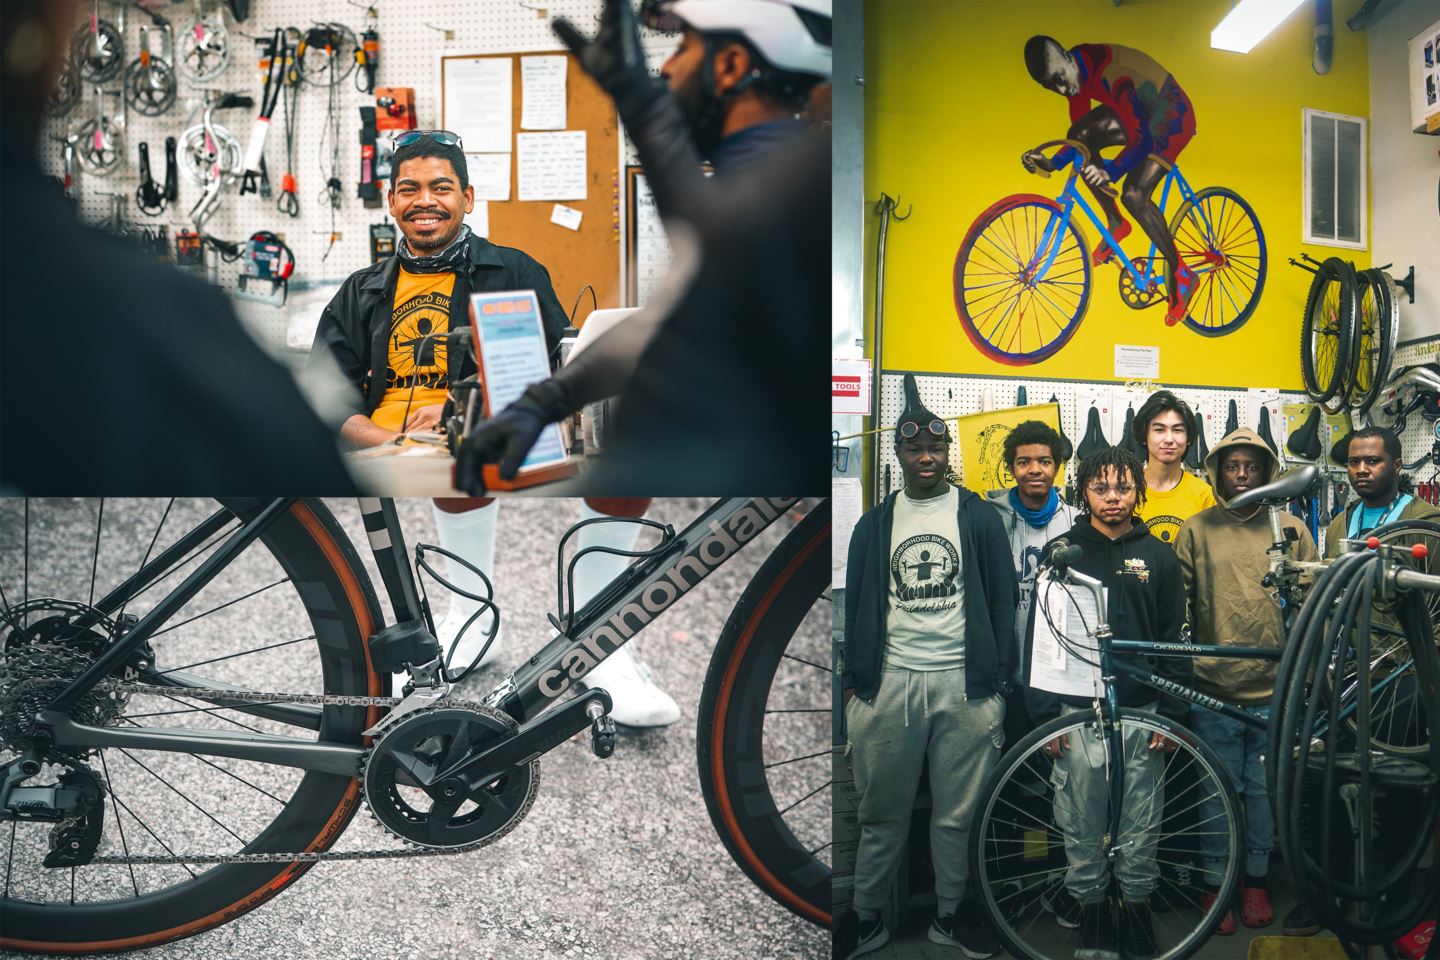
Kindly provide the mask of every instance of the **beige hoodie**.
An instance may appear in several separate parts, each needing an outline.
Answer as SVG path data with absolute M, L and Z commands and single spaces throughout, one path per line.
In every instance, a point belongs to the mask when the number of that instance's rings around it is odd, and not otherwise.
M 1205 464 L 1218 504 L 1192 516 L 1181 529 L 1175 545 L 1184 576 L 1194 642 L 1209 645 L 1282 647 L 1284 636 L 1279 604 L 1260 583 L 1269 568 L 1266 552 L 1272 541 L 1267 509 L 1261 508 L 1247 520 L 1227 510 L 1220 468 L 1222 457 L 1239 445 L 1257 448 L 1266 464 L 1265 483 L 1279 474 L 1277 460 L 1256 432 L 1243 427 L 1226 436 L 1209 452 Z M 1275 661 L 1214 658 L 1195 659 L 1195 685 L 1198 690 L 1231 703 L 1256 706 L 1271 698 L 1277 665 Z M 1288 512 L 1281 514 L 1282 527 L 1298 531 L 1291 555 L 1298 560 L 1318 560 L 1313 540 L 1304 524 Z

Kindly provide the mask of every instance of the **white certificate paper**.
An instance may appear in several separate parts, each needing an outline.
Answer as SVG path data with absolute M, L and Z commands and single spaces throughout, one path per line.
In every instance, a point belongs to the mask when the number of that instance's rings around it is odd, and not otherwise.
M 1071 696 L 1092 697 L 1104 692 L 1098 667 L 1084 661 L 1098 662 L 1099 657 L 1097 641 L 1088 635 L 1102 620 L 1089 589 L 1043 579 L 1037 586 L 1034 595 L 1035 614 L 1031 650 L 1029 685 L 1038 689 Z M 1065 649 L 1058 638 L 1062 635 L 1085 659 L 1081 659 Z
M 528 130 L 563 130 L 566 125 L 566 84 L 567 58 L 562 55 L 523 56 L 521 60 L 522 100 L 521 128 Z
M 545 337 L 536 294 L 532 290 L 478 293 L 471 295 L 471 309 L 483 361 L 483 377 L 490 415 L 495 415 L 519 398 L 528 385 L 548 378 L 550 374 Z M 551 423 L 545 427 L 521 466 L 522 471 L 563 462 L 567 457 L 558 423 Z
M 475 191 L 476 201 L 509 201 L 511 193 L 511 153 L 506 153 L 478 154 L 467 153 L 466 157 L 469 179 Z
M 491 58 L 448 58 L 444 60 L 444 101 L 442 105 L 442 122 L 445 128 L 459 135 L 465 151 L 482 153 L 509 152 L 511 148 L 513 105 L 513 57 Z
M 583 200 L 587 198 L 586 132 L 582 130 L 551 133 L 521 133 L 516 135 L 518 192 L 520 200 Z

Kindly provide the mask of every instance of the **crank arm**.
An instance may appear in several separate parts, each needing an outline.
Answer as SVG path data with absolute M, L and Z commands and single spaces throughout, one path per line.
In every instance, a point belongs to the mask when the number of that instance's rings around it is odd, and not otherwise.
M 590 706 L 597 703 L 607 715 L 613 705 L 607 690 L 593 689 L 523 724 L 509 737 L 487 750 L 438 773 L 433 781 L 438 782 L 453 778 L 463 778 L 467 795 L 504 774 L 507 770 L 524 764 L 557 746 L 591 725 Z
M 357 776 L 364 749 L 334 743 L 305 741 L 263 734 L 231 733 L 197 729 L 125 728 L 99 727 L 76 723 L 64 713 L 50 710 L 41 712 L 37 719 L 40 724 L 49 727 L 55 748 L 78 747 L 87 748 L 110 747 L 133 750 L 150 750 L 225 757 L 286 766 L 349 777 Z

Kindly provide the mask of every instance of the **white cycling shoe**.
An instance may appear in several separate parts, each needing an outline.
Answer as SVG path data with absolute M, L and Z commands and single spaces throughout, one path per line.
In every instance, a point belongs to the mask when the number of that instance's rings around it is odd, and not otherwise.
M 679 719 L 681 712 L 675 701 L 655 684 L 649 667 L 634 658 L 627 647 L 621 647 L 588 673 L 580 682 L 587 687 L 602 687 L 609 693 L 613 702 L 611 717 L 618 724 L 639 728 L 660 727 L 672 724 Z M 604 553 L 591 553 L 582 558 L 576 566 L 573 580 L 576 607 L 582 606 L 628 566 L 632 558 Z M 593 523 L 582 528 L 574 537 L 577 550 L 595 546 L 604 546 L 633 551 L 639 536 L 639 523 Z M 606 516 L 582 502 L 581 520 Z
M 499 504 L 493 501 L 484 507 L 463 513 L 448 513 L 432 506 L 440 546 L 462 558 L 490 576 L 494 568 L 495 536 Z M 441 591 L 448 594 L 449 604 L 445 614 L 436 621 L 436 636 L 444 657 L 463 627 L 479 608 L 479 603 L 456 593 Z M 465 670 L 481 648 L 494 621 L 494 612 L 487 610 L 466 629 L 459 646 L 449 661 L 452 675 Z M 444 559 L 446 577 L 453 585 L 483 597 L 487 592 L 484 582 L 468 569 Z M 476 669 L 498 662 L 502 638 L 499 633 Z

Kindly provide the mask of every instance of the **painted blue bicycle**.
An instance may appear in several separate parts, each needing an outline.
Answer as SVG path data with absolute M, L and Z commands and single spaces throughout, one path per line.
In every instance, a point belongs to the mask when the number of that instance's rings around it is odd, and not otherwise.
M 1012 365 L 1030 365 L 1052 356 L 1072 338 L 1086 312 L 1091 292 L 1091 255 L 1072 214 L 1077 208 L 1088 217 L 1110 254 L 1099 258 L 1118 264 L 1120 300 L 1137 311 L 1164 301 L 1172 278 L 1153 241 L 1145 257 L 1130 258 L 1076 185 L 1077 175 L 1090 158 L 1086 145 L 1073 139 L 1041 143 L 1036 152 L 1059 146 L 1072 148 L 1064 161 L 1051 161 L 1056 168 L 1071 167 L 1064 190 L 1054 199 L 1028 193 L 1005 197 L 984 211 L 969 229 L 957 253 L 954 270 L 954 299 L 961 325 L 978 350 L 995 361 Z M 1266 245 L 1261 227 L 1253 208 L 1234 191 L 1220 186 L 1194 191 L 1176 166 L 1170 166 L 1161 184 L 1159 208 L 1164 213 L 1173 188 L 1182 202 L 1169 226 L 1178 253 L 1197 278 L 1183 324 L 1203 336 L 1218 337 L 1234 332 L 1250 318 L 1260 297 L 1266 277 Z M 1035 172 L 1048 177 L 1049 172 L 1038 166 Z M 1104 190 L 1115 196 L 1113 185 Z

